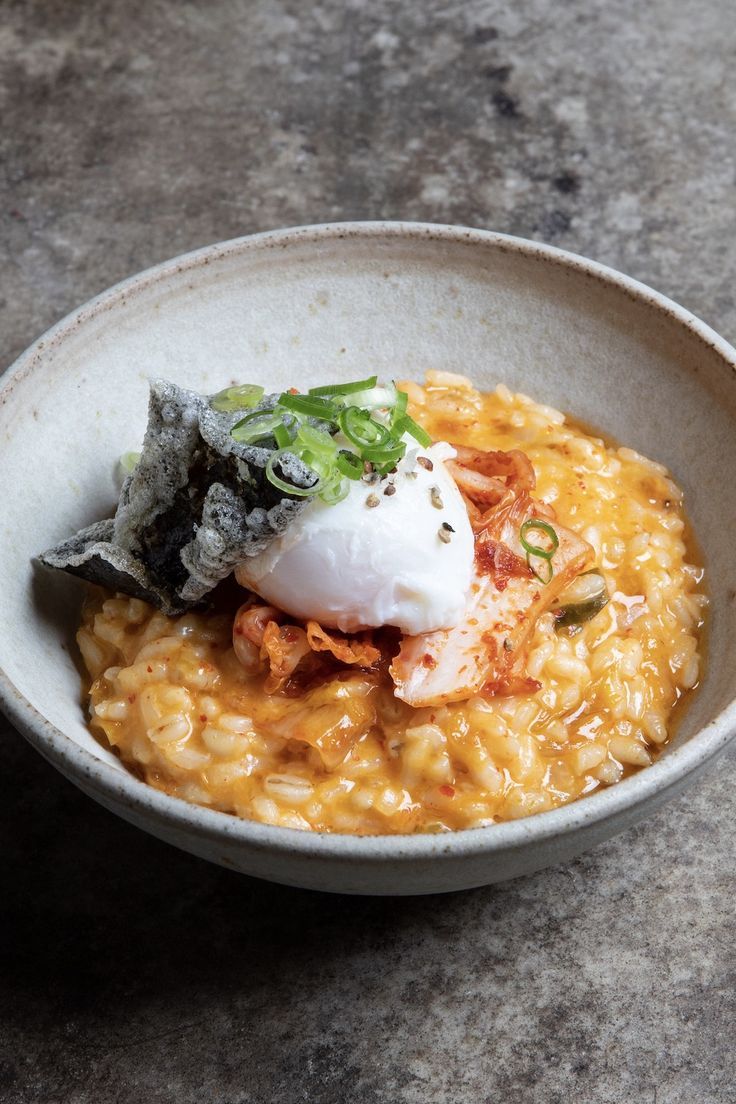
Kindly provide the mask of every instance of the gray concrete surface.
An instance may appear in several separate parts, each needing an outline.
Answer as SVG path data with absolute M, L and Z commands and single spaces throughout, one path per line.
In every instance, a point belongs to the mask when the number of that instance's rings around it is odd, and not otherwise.
M 734 173 L 734 8 L 730 0 L 679 0 L 375 1 L 143 0 L 3 0 L 0 4 L 0 361 L 4 366 L 50 323 L 103 287 L 152 263 L 214 240 L 275 226 L 343 218 L 399 217 L 466 223 L 548 240 L 621 268 L 680 300 L 732 340 L 736 337 Z M 0 1098 L 9 1104 L 316 1103 L 325 1104 L 568 1104 L 712 1104 L 736 1101 L 734 758 L 648 822 L 577 861 L 511 884 L 452 897 L 394 901 L 330 898 L 249 881 L 171 850 L 114 819 L 63 781 L 6 726 L 1 747 Z

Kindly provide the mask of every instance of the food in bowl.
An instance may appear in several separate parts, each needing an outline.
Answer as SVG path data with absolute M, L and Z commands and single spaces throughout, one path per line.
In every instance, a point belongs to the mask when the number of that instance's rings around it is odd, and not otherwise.
M 161 382 L 153 385 L 144 450 L 124 484 L 115 520 L 97 523 L 41 558 L 102 584 L 86 605 L 77 640 L 90 676 L 91 727 L 148 783 L 176 796 L 247 818 L 307 830 L 369 834 L 448 831 L 521 817 L 567 803 L 649 764 L 669 739 L 678 710 L 699 681 L 701 631 L 706 603 L 702 569 L 688 532 L 680 491 L 661 466 L 567 421 L 562 414 L 503 387 L 482 395 L 465 377 L 430 371 L 425 383 L 380 387 L 375 379 L 273 396 L 254 386 L 232 387 L 209 399 Z

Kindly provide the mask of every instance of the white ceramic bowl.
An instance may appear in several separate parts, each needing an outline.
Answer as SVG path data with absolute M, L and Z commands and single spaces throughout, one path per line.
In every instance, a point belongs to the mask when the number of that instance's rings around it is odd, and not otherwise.
M 506 879 L 569 857 L 639 820 L 692 781 L 725 746 L 736 728 L 736 669 L 730 650 L 736 635 L 736 566 L 732 530 L 736 512 L 736 354 L 722 339 L 682 308 L 629 278 L 558 249 L 487 232 L 435 225 L 364 223 L 290 229 L 218 244 L 168 262 L 112 288 L 62 321 L 26 352 L 6 376 L 0 398 L 0 485 L 3 489 L 0 566 L 5 622 L 0 641 L 0 679 L 4 711 L 30 742 L 71 781 L 120 816 L 181 848 L 246 873 L 289 884 L 350 893 L 407 894 L 454 890 Z M 83 584 L 32 566 L 32 556 L 111 510 L 116 498 L 113 474 L 118 455 L 138 442 L 145 424 L 148 376 L 163 376 L 199 390 L 215 391 L 233 378 L 258 380 L 273 388 L 368 374 L 419 378 L 431 366 L 466 373 L 485 388 L 503 382 L 585 420 L 669 467 L 685 488 L 690 514 L 706 557 L 713 608 L 707 675 L 673 743 L 654 766 L 570 806 L 501 825 L 444 835 L 357 837 L 306 833 L 244 821 L 161 794 L 136 779 L 91 737 L 85 725 L 73 641 Z

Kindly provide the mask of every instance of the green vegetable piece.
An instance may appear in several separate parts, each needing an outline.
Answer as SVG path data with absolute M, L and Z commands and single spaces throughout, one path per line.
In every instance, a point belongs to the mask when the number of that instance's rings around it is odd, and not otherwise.
M 361 450 L 371 447 L 384 447 L 393 442 L 390 431 L 384 426 L 372 419 L 369 412 L 355 407 L 349 407 L 340 412 L 339 419 L 339 426 L 346 437 Z
M 274 429 L 282 423 L 282 419 L 273 409 L 255 411 L 238 421 L 231 431 L 231 436 L 240 443 L 251 444 L 265 438 L 273 436 Z
M 559 538 L 553 527 L 544 520 L 537 518 L 530 518 L 522 524 L 519 536 L 520 542 L 526 553 L 527 563 L 536 577 L 545 585 L 550 582 L 554 574 L 552 559 L 555 552 L 559 546 Z M 545 534 L 550 543 L 547 547 L 533 544 L 526 539 L 527 534 L 535 530 Z
M 363 461 L 354 453 L 347 450 L 341 450 L 338 454 L 336 460 L 336 464 L 339 471 L 348 478 L 354 480 L 360 479 L 363 473 Z
M 377 377 L 375 375 L 366 379 L 342 384 L 327 385 L 309 389 L 308 396 L 338 396 L 356 393 L 365 390 L 369 390 L 376 386 L 377 382 Z
M 307 395 L 292 394 L 285 392 L 279 396 L 278 406 L 293 412 L 326 421 L 333 424 L 337 422 L 339 410 L 334 404 L 326 399 Z
M 553 609 L 555 617 L 555 628 L 560 628 L 580 625 L 592 619 L 603 609 L 610 600 L 605 580 L 597 570 L 594 569 L 577 577 L 559 597 Z
M 256 405 L 264 395 L 264 389 L 261 385 L 245 384 L 225 388 L 210 399 L 210 407 L 214 410 L 220 412 L 232 412 L 242 409 L 246 409 Z
M 411 436 L 423 447 L 429 447 L 432 443 L 432 439 L 423 427 L 422 427 L 407 414 L 403 414 L 394 424 L 394 428 L 395 432 L 401 435 L 407 433 Z
M 316 472 L 317 479 L 313 485 L 307 488 L 298 487 L 282 479 L 275 471 L 275 466 L 286 452 L 295 455 L 290 447 L 279 449 L 271 453 L 267 462 L 265 472 L 270 482 L 281 491 L 299 497 L 309 498 L 317 496 L 324 488 L 326 481 Z
M 281 449 L 285 448 L 292 444 L 292 436 L 289 430 L 282 421 L 273 428 L 273 436 L 277 446 Z
M 530 518 L 522 524 L 520 531 L 520 541 L 528 557 L 533 555 L 550 561 L 559 546 L 559 539 L 555 530 L 550 524 L 540 518 Z M 535 530 L 543 533 L 550 539 L 550 547 L 545 547 L 531 544 L 526 538 L 527 534 Z
M 325 431 L 316 429 L 309 425 L 303 423 L 299 427 L 296 437 L 297 444 L 308 449 L 316 455 L 333 461 L 338 450 L 333 437 Z
M 127 474 L 131 474 L 135 468 L 141 456 L 141 452 L 129 451 L 122 454 L 119 460 L 120 467 Z
M 364 459 L 378 465 L 388 465 L 392 466 L 398 462 L 406 453 L 406 444 L 400 441 L 397 445 L 382 447 L 372 447 L 364 449 L 362 454 Z

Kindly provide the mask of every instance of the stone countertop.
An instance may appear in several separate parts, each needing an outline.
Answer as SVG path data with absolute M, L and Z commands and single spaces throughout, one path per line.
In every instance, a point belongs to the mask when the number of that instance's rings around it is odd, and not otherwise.
M 732 340 L 736 337 L 734 159 L 733 7 L 729 0 L 702 0 L 696 7 L 669 0 L 531 0 L 511 6 L 485 0 L 322 0 L 201 0 L 197 2 L 6 0 L 0 22 L 0 363 L 6 365 L 47 326 L 100 289 L 157 261 L 212 241 L 281 225 L 355 218 L 404 218 L 478 225 L 551 242 L 623 269 L 683 303 Z M 717 1104 L 736 1101 L 736 922 L 734 918 L 734 756 L 651 819 L 573 862 L 506 885 L 440 898 L 350 900 L 251 881 L 178 852 L 122 823 L 76 791 L 4 726 L 0 788 L 3 852 L 0 922 L 0 1098 L 10 1104 L 202 1104 L 344 1104 L 567 1104 Z

